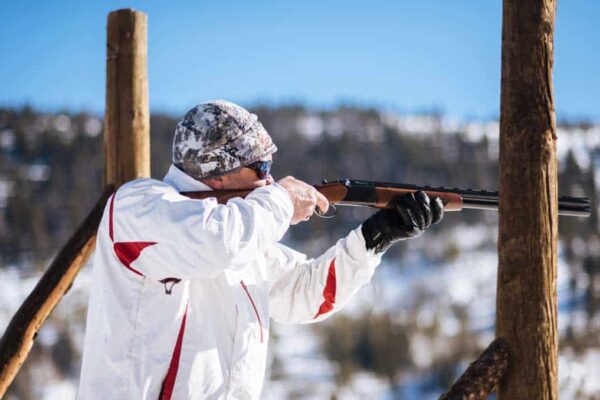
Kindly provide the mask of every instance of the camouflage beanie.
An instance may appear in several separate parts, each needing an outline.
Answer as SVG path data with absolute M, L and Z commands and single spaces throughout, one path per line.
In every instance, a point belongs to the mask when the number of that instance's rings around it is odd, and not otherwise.
M 209 178 L 219 176 L 264 158 L 277 150 L 269 135 L 256 116 L 238 105 L 222 100 L 217 100 L 200 104 L 191 109 L 177 125 L 174 136 L 172 161 L 174 165 L 190 176 L 196 179 Z

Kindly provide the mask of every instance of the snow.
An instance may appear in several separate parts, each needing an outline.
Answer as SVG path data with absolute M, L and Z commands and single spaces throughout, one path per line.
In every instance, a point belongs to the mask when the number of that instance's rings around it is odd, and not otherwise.
M 42 387 L 42 392 L 40 398 L 44 400 L 57 400 L 59 399 L 64 400 L 71 399 L 75 399 L 77 394 L 77 387 L 72 382 L 66 381 L 60 381 L 54 384 Z
M 99 118 L 91 117 L 86 120 L 86 121 L 84 125 L 84 131 L 87 136 L 91 137 L 95 137 L 101 134 L 102 132 L 103 124 L 102 126 L 102 122 Z
M 580 355 L 575 354 L 571 351 L 567 351 L 562 353 L 559 358 L 559 385 L 561 398 L 573 399 L 583 394 L 600 394 L 600 364 L 600 350 L 592 350 Z
M 7 129 L 0 131 L 0 148 L 7 151 L 11 150 L 15 147 L 16 143 L 16 136 L 13 130 Z
M 324 130 L 324 123 L 322 119 L 317 115 L 306 115 L 298 118 L 296 122 L 297 128 L 299 132 L 305 136 L 310 139 L 315 139 L 319 140 Z
M 376 398 L 434 399 L 439 397 L 440 389 L 431 387 L 430 369 L 434 359 L 445 352 L 448 341 L 460 333 L 463 327 L 452 308 L 458 306 L 466 309 L 467 329 L 476 334 L 477 344 L 485 348 L 493 338 L 497 264 L 495 242 L 497 234 L 495 226 L 478 225 L 474 226 L 458 225 L 452 230 L 444 233 L 444 237 L 431 237 L 427 243 L 441 247 L 427 254 L 424 243 L 411 242 L 408 252 L 401 263 L 386 259 L 376 272 L 372 283 L 362 288 L 341 313 L 355 317 L 362 313 L 394 311 L 393 318 L 401 320 L 406 319 L 408 310 L 416 310 L 417 325 L 420 330 L 410 336 L 410 353 L 419 373 L 401 373 L 398 387 L 392 388 L 389 381 L 366 371 L 356 372 L 347 384 L 340 386 L 336 379 L 339 368 L 337 364 L 327 359 L 321 348 L 321 338 L 312 325 L 287 326 L 273 323 L 269 353 L 270 367 L 273 377 L 265 382 L 262 399 L 295 398 L 299 399 L 328 398 L 334 395 L 339 399 Z M 575 398 L 581 394 L 600 395 L 600 381 L 591 378 L 600 375 L 600 350 L 594 349 L 582 354 L 565 351 L 560 354 L 560 398 Z M 562 336 L 567 326 L 576 331 L 581 331 L 591 323 L 600 324 L 599 318 L 590 321 L 585 311 L 577 307 L 578 296 L 582 296 L 583 289 L 581 285 L 570 291 L 569 280 L 573 273 L 562 257 L 560 251 L 558 266 L 559 328 Z M 22 275 L 16 267 L 0 269 L 4 289 L 0 296 L 0 322 L 6 326 L 12 315 L 37 282 L 40 274 L 36 272 Z M 85 310 L 91 283 L 91 269 L 89 265 L 82 270 L 73 287 L 54 313 L 57 320 L 74 327 L 72 313 Z M 52 368 L 47 365 L 40 365 L 35 368 L 36 379 L 41 382 L 39 399 L 74 399 L 77 385 L 76 378 L 66 378 L 51 372 Z M 58 340 L 59 322 L 49 322 L 41 329 L 37 343 L 48 348 Z M 440 242 L 457 246 L 459 251 L 454 259 L 448 260 L 439 256 L 445 247 Z M 72 332 L 75 347 L 80 349 L 83 344 L 83 331 L 80 327 Z M 427 336 L 421 332 L 435 323 L 439 326 L 438 337 Z

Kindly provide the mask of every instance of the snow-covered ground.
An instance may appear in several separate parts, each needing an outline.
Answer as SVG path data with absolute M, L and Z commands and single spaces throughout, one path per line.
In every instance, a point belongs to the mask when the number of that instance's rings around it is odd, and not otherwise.
M 403 318 L 403 310 L 417 310 L 417 325 L 427 326 L 437 321 L 441 340 L 418 334 L 413 335 L 410 339 L 411 356 L 419 372 L 404 373 L 400 384 L 393 391 L 388 381 L 368 372 L 355 373 L 348 384 L 339 387 L 336 382 L 337 364 L 327 359 L 321 348 L 321 338 L 313 326 L 286 326 L 274 324 L 269 353 L 271 378 L 265 384 L 262 398 L 267 399 L 294 398 L 298 399 L 329 398 L 334 395 L 339 399 L 373 398 L 378 399 L 437 399 L 441 393 L 439 389 L 426 389 L 427 371 L 445 339 L 457 335 L 466 321 L 458 320 L 451 307 L 461 307 L 466 310 L 468 330 L 477 334 L 478 346 L 485 347 L 493 338 L 497 261 L 495 244 L 496 226 L 458 226 L 443 238 L 431 237 L 426 250 L 424 241 L 414 240 L 404 258 L 399 261 L 386 260 L 378 269 L 371 284 L 360 290 L 342 313 L 355 316 L 365 312 L 386 312 L 394 309 L 394 318 Z M 60 333 L 67 329 L 77 350 L 83 345 L 82 317 L 86 308 L 91 279 L 91 269 L 89 264 L 83 270 L 70 291 L 54 313 L 52 320 L 43 327 L 37 339 L 38 344 L 48 349 L 57 342 Z M 583 395 L 600 397 L 600 382 L 596 377 L 600 376 L 600 348 L 579 354 L 569 351 L 561 351 L 559 372 L 561 398 L 574 399 Z M 16 268 L 0 269 L 3 291 L 0 295 L 0 326 L 6 326 L 13 314 L 38 280 L 38 272 L 23 277 Z M 65 377 L 44 363 L 38 366 L 32 366 L 31 378 L 37 390 L 36 398 L 66 400 L 76 398 L 76 377 Z M 562 335 L 568 321 L 577 329 L 577 321 L 584 317 L 574 304 L 573 297 L 579 296 L 581 289 L 569 290 L 569 282 L 572 272 L 560 257 L 558 268 L 559 326 Z M 442 257 L 449 245 L 457 248 L 452 259 Z

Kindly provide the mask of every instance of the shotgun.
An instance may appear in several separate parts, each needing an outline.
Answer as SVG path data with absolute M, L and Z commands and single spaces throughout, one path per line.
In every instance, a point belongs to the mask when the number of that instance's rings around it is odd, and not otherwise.
M 422 186 L 411 184 L 367 181 L 363 180 L 342 179 L 334 181 L 325 181 L 320 185 L 315 185 L 316 189 L 325 196 L 333 207 L 334 213 L 336 205 L 347 206 L 360 206 L 378 208 L 391 208 L 392 200 L 395 196 L 418 191 L 423 191 L 431 197 L 439 197 L 444 204 L 444 212 L 466 209 L 498 210 L 499 193 L 485 190 L 451 188 L 432 186 Z M 558 199 L 559 207 L 558 214 L 564 216 L 589 217 L 591 213 L 591 201 L 587 198 L 565 196 Z M 182 192 L 182 194 L 194 199 L 205 199 L 211 197 L 216 197 L 218 202 L 224 204 L 230 199 L 236 197 L 245 197 L 252 190 L 223 190 L 219 191 Z

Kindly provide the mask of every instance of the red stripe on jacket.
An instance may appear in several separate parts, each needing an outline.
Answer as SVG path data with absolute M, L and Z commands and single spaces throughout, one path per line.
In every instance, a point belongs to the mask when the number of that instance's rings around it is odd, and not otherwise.
M 253 308 L 259 325 L 260 335 L 260 343 L 264 343 L 263 330 L 262 321 L 261 321 L 259 313 L 254 301 L 246 285 L 243 281 L 240 281 L 241 285 L 247 296 L 250 301 Z
M 144 275 L 139 271 L 131 266 L 131 265 L 140 255 L 145 248 L 156 244 L 156 242 L 145 242 L 141 241 L 125 242 L 114 242 L 114 224 L 113 220 L 114 216 L 114 204 L 116 193 L 114 193 L 111 199 L 109 211 L 109 236 L 113 245 L 113 249 L 117 257 L 126 268 L 138 275 L 143 277 Z
M 113 229 L 113 219 L 114 201 L 116 196 L 116 192 L 112 195 L 109 210 L 109 236 L 112 242 L 114 243 Z
M 323 296 L 324 300 L 321 305 L 317 313 L 313 319 L 332 310 L 334 306 L 336 293 L 336 282 L 335 261 L 335 257 L 331 262 L 329 267 L 328 274 L 325 287 L 323 291 Z
M 162 384 L 161 391 L 159 395 L 159 400 L 169 400 L 171 399 L 175 383 L 177 376 L 181 353 L 182 345 L 187 317 L 188 305 L 186 307 L 173 353 L 167 374 Z
M 113 244 L 113 248 L 118 258 L 125 267 L 135 273 L 141 276 L 145 276 L 141 272 L 131 266 L 131 263 L 135 261 L 139 257 L 141 253 L 145 248 L 156 244 L 156 242 L 118 242 Z

